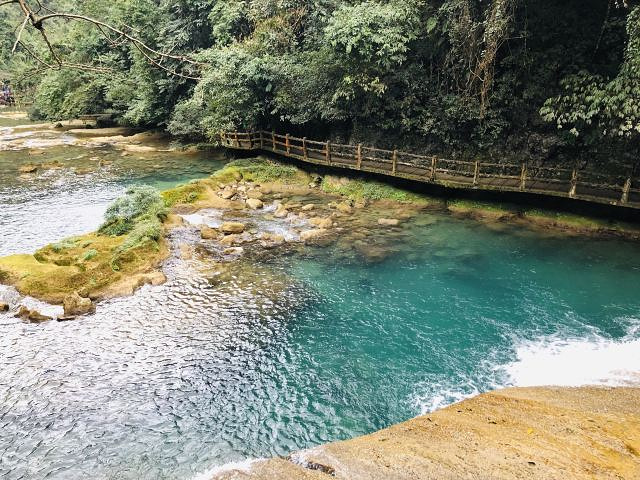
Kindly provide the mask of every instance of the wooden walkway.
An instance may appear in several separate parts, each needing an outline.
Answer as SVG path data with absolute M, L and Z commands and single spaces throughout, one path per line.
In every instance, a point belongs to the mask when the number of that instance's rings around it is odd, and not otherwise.
M 359 145 L 334 144 L 330 142 L 322 142 L 264 131 L 223 133 L 219 136 L 221 145 L 227 148 L 245 150 L 261 150 L 314 164 L 379 174 L 447 187 L 508 192 L 522 192 L 562 197 L 618 206 L 640 209 L 640 176 L 631 174 L 616 176 L 602 174 L 595 171 L 549 167 L 535 167 L 524 164 L 493 163 L 453 160 L 392 150 L 385 150 Z

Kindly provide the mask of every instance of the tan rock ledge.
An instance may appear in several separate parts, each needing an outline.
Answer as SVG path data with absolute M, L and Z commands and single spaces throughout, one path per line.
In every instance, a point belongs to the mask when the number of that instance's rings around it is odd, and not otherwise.
M 391 427 L 373 434 L 342 442 L 337 442 L 292 455 L 290 459 L 273 459 L 254 462 L 247 469 L 229 470 L 218 474 L 211 480 L 328 480 L 332 478 L 347 480 L 427 480 L 597 479 L 640 480 L 640 388 L 516 388 L 484 394 L 438 411 Z

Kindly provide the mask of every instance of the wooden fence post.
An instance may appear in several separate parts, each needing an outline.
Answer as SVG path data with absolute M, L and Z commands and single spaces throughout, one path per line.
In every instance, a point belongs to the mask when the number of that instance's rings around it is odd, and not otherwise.
M 478 160 L 475 163 L 474 172 L 473 185 L 474 187 L 477 186 L 478 182 L 480 165 Z
M 263 135 L 264 131 L 262 130 L 260 130 L 259 133 L 260 149 L 264 149 L 264 137 Z
M 626 204 L 628 201 L 630 191 L 632 182 L 632 178 L 628 178 L 625 182 L 624 186 L 623 187 L 621 200 L 621 204 Z
M 307 147 L 306 143 L 307 139 L 305 136 L 302 141 L 303 151 L 303 156 L 305 160 L 308 160 L 308 154 Z
M 521 173 L 520 178 L 520 183 L 519 187 L 520 191 L 524 191 L 526 188 L 526 182 L 527 170 L 526 163 L 522 163 Z
M 362 144 L 358 144 L 357 149 L 357 154 L 356 161 L 357 159 L 356 168 L 359 170 L 361 170 L 362 166 Z
M 272 131 L 272 148 L 275 153 L 276 150 L 276 144 L 275 131 Z
M 437 156 L 433 156 L 432 159 L 431 166 L 431 170 L 430 181 L 432 181 L 432 182 L 436 180 L 436 174 L 437 160 Z
M 326 144 L 326 161 L 327 165 L 331 165 L 331 145 L 330 141 L 327 141 Z
M 252 150 L 253 150 L 253 138 L 254 132 L 249 132 L 248 136 L 249 140 L 249 149 Z
M 398 151 L 396 150 L 393 151 L 392 162 L 392 174 L 394 177 L 397 173 L 397 159 Z
M 577 186 L 578 174 L 577 169 L 574 168 L 573 173 L 572 171 L 572 176 L 570 184 L 569 197 L 571 198 L 575 198 L 576 194 Z
M 288 133 L 287 133 L 285 137 L 285 141 L 286 151 L 287 155 L 290 155 L 290 137 Z
M 238 135 L 238 133 L 236 132 L 234 132 L 235 142 L 236 147 L 239 148 L 240 146 Z
M 221 142 L 223 145 L 226 144 L 226 131 L 225 133 L 224 131 L 220 133 Z

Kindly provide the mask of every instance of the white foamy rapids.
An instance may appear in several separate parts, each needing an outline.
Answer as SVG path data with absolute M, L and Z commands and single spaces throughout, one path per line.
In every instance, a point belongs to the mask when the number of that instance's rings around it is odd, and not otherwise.
M 535 386 L 567 386 L 602 385 L 611 386 L 640 385 L 640 336 L 637 327 L 632 329 L 623 339 L 613 340 L 595 335 L 591 338 L 559 339 L 552 337 L 533 342 L 525 342 L 516 347 L 516 360 L 498 368 L 506 373 L 510 385 L 522 387 Z
M 225 464 L 220 466 L 214 467 L 204 472 L 198 474 L 191 479 L 194 480 L 212 480 L 215 475 L 219 475 L 226 472 L 236 471 L 244 473 L 249 473 L 253 465 L 260 460 L 254 459 L 249 459 L 239 462 L 233 462 Z
M 575 387 L 592 385 L 601 386 L 640 386 L 640 322 L 636 321 L 627 330 L 625 335 L 618 339 L 611 339 L 594 332 L 584 336 L 571 338 L 560 334 L 543 337 L 535 340 L 514 340 L 515 359 L 507 363 L 495 363 L 496 356 L 491 354 L 476 374 L 447 379 L 436 377 L 417 385 L 410 402 L 424 415 L 487 391 L 510 387 L 556 386 Z

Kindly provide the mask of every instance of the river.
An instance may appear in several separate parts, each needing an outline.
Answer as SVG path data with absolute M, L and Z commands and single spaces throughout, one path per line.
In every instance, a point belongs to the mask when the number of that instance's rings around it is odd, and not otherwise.
M 164 286 L 143 288 L 133 296 L 100 303 L 95 314 L 76 321 L 30 325 L 0 312 L 0 478 L 12 479 L 191 479 L 213 467 L 254 458 L 288 454 L 302 448 L 371 432 L 477 393 L 510 385 L 542 385 L 625 384 L 639 380 L 640 360 L 640 245 L 628 241 L 560 236 L 502 224 L 490 225 L 427 211 L 406 224 L 401 241 L 385 261 L 372 263 L 330 247 L 287 256 L 272 256 L 238 268 L 237 274 L 220 282 L 201 255 L 187 260 L 174 253 L 163 268 L 169 280 Z M 36 161 L 60 160 L 65 167 L 20 177 L 18 166 L 35 158 L 27 153 L 42 146 L 42 133 L 24 131 L 34 137 L 30 149 L 0 150 L 0 255 L 32 251 L 49 242 L 97 228 L 106 206 L 131 184 L 148 184 L 164 188 L 209 174 L 225 164 L 219 153 L 150 152 L 125 155 L 109 146 L 58 145 L 45 148 Z M 170 238 L 175 253 L 183 243 L 204 247 L 196 230 L 187 226 L 176 230 Z M 0 142 L 16 135 L 9 126 L 0 129 Z M 96 167 L 98 159 L 108 160 L 106 167 Z

